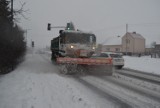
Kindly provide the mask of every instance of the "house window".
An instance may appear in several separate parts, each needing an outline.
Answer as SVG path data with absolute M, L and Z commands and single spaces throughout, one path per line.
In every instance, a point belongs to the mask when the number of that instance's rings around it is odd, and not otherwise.
M 125 47 L 125 49 L 124 47 L 125 51 L 129 51 L 129 47 Z
M 130 42 L 130 40 L 128 39 L 126 39 L 126 43 L 129 44 Z
M 110 48 L 106 48 L 106 51 L 110 51 Z
M 120 51 L 120 48 L 115 48 L 116 53 L 117 52 Z

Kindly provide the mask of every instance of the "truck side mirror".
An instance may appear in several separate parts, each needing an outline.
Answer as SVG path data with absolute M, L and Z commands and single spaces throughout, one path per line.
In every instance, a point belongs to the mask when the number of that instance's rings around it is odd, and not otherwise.
M 59 34 L 62 34 L 64 30 L 59 30 Z
M 51 25 L 52 24 L 48 23 L 47 30 L 51 31 L 49 30 L 51 30 Z

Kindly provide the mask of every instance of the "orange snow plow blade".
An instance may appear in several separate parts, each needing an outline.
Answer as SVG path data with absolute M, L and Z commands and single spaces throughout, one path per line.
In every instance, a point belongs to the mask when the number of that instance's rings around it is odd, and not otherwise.
M 57 59 L 57 64 L 60 64 L 59 67 L 61 73 L 66 74 L 76 73 L 80 72 L 94 75 L 104 75 L 111 76 L 114 70 L 113 68 L 112 59 L 108 58 L 102 58 L 104 59 L 100 58 L 74 58 L 64 57 L 60 57 L 58 58 Z
M 58 58 L 57 59 L 57 63 L 60 64 L 79 64 L 94 65 L 101 65 L 112 64 L 112 60 L 109 58 L 102 58 L 104 59 L 98 58 L 74 58 L 64 57 L 60 57 Z

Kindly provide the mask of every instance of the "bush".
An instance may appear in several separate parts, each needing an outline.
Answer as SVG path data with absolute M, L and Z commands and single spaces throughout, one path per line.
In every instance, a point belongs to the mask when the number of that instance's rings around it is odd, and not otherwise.
M 14 69 L 18 63 L 19 63 L 21 58 L 22 58 L 25 53 L 26 48 L 26 44 L 24 40 L 24 32 L 18 25 L 14 24 L 12 15 L 10 11 L 9 5 L 9 1 L 5 0 L 0 0 L 0 73 L 7 73 Z
M 19 62 L 21 60 L 19 60 L 25 53 L 26 48 L 26 44 L 24 40 L 24 35 L 23 37 L 24 33 L 23 30 L 19 27 L 18 26 L 12 27 L 12 25 L 6 21 L 7 22 L 3 21 L 3 25 L 1 22 L 0 29 L 0 73 L 7 73 L 14 69 Z

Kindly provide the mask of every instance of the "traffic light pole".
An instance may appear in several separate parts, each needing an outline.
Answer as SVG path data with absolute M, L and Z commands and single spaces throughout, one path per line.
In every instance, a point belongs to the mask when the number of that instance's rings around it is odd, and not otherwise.
M 53 28 L 67 28 L 64 26 L 56 26 L 54 27 L 50 27 Z
M 67 28 L 64 26 L 57 26 L 51 27 L 51 25 L 52 24 L 48 23 L 47 30 L 51 30 L 51 28 Z
M 67 28 L 64 26 L 57 26 L 51 27 L 51 25 L 52 24 L 48 23 L 47 30 L 50 31 L 52 27 L 53 28 Z M 59 47 L 60 45 L 60 35 L 59 37 Z

